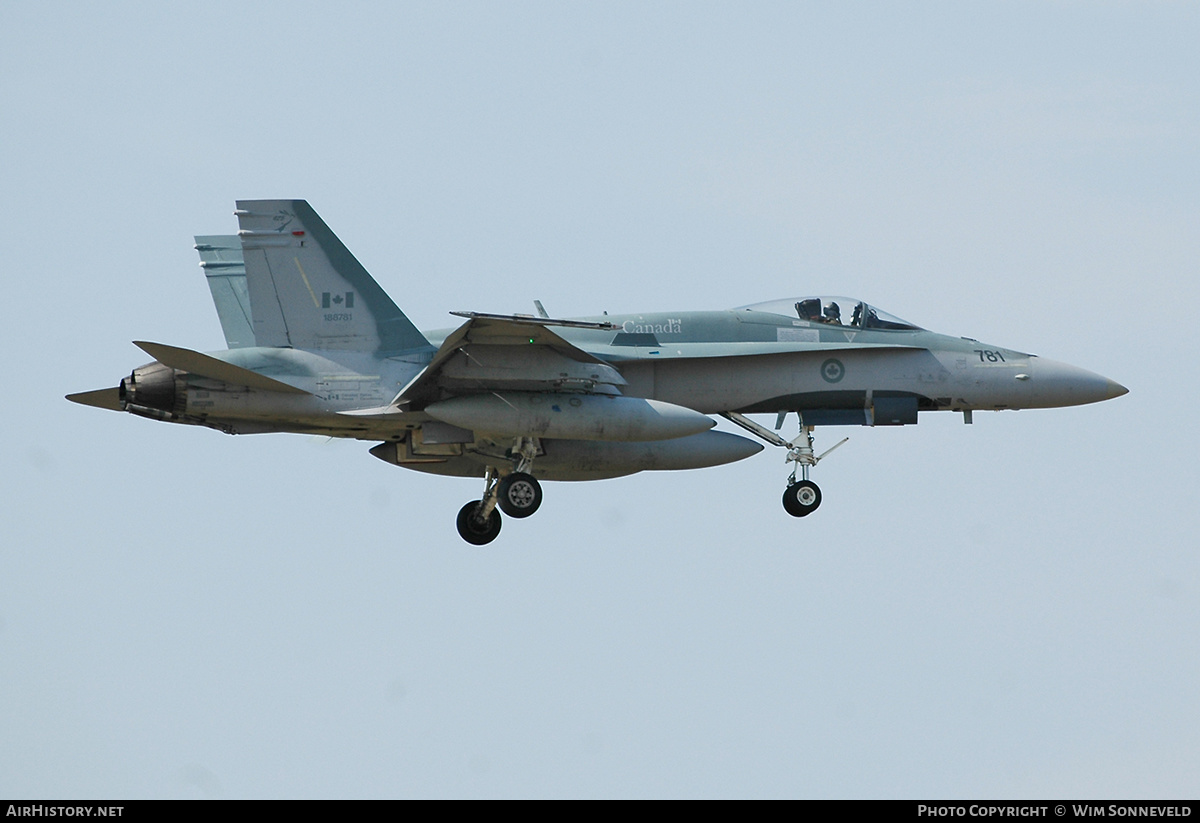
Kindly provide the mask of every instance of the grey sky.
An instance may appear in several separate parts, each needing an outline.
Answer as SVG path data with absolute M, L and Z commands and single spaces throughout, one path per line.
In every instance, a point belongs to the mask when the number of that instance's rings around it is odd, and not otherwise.
M 35 3 L 19 1 L 0 12 L 0 228 L 9 311 L 1 330 L 7 390 L 0 437 L 0 795 L 59 797 L 489 796 L 1194 797 L 1200 792 L 1196 426 L 1200 99 L 1200 13 L 1191 3 L 605 4 Z M 543 509 L 483 550 L 461 543 L 452 520 L 478 483 L 410 474 L 370 457 L 366 444 L 281 435 L 230 437 L 69 405 L 62 394 L 112 385 L 147 358 L 128 342 L 140 338 L 207 350 L 224 346 L 190 236 L 236 231 L 235 198 L 305 197 L 419 327 L 454 326 L 448 310 L 529 311 L 536 297 L 554 314 L 720 308 L 806 293 L 852 294 L 926 327 L 1042 354 L 1102 373 L 1130 387 L 1130 395 L 1095 407 L 924 418 L 916 428 L 818 430 L 818 449 L 852 438 L 815 472 L 826 497 L 818 515 L 796 522 L 778 504 L 787 470 L 775 450 L 726 468 L 547 486 Z

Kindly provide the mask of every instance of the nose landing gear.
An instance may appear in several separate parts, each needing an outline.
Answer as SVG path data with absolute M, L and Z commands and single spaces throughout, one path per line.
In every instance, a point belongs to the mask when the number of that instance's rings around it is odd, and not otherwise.
M 738 413 L 731 412 L 721 415 L 770 444 L 787 449 L 786 462 L 795 464 L 789 477 L 787 487 L 783 495 L 783 506 L 787 513 L 795 517 L 804 517 L 816 510 L 822 499 L 819 487 L 808 479 L 809 468 L 814 466 L 822 459 L 846 442 L 849 438 L 844 438 L 819 456 L 814 455 L 812 431 L 813 427 L 804 425 L 803 415 L 799 413 L 800 421 L 800 434 L 792 441 L 786 441 L 781 436 Z M 781 413 L 776 427 L 781 426 L 785 413 Z M 801 471 L 801 479 L 797 481 L 797 470 Z
M 795 517 L 802 517 L 814 512 L 821 502 L 821 492 L 816 484 L 806 479 L 798 482 L 790 483 L 785 490 L 783 496 L 783 506 L 787 513 Z
M 788 480 L 788 484 L 783 496 L 783 506 L 787 513 L 795 517 L 804 517 L 816 510 L 819 506 L 822 498 L 819 487 L 808 479 L 809 468 L 814 466 L 822 459 L 849 439 L 844 439 L 819 456 L 814 456 L 812 432 L 813 427 L 805 426 L 801 414 L 800 425 L 800 435 L 788 445 L 786 461 L 795 464 Z M 797 481 L 796 476 L 797 468 L 800 469 L 802 479 Z

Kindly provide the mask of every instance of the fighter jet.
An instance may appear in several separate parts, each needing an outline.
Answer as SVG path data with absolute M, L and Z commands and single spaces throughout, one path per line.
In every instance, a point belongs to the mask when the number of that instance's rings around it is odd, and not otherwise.
M 890 426 L 916 424 L 921 412 L 958 411 L 969 424 L 975 410 L 1046 408 L 1092 403 L 1125 395 L 1128 389 L 1093 372 L 1001 346 L 928 331 L 857 299 L 821 296 L 787 299 L 723 310 L 553 318 L 535 301 L 536 315 L 453 311 L 465 321 L 453 329 L 419 331 L 304 200 L 237 201 L 238 235 L 195 238 L 229 348 L 209 354 L 154 342 L 134 342 L 155 361 L 137 368 L 116 387 L 66 396 L 70 401 L 168 422 L 204 426 L 230 434 L 297 432 L 378 442 L 369 452 L 390 464 L 422 472 L 483 479 L 483 493 L 458 511 L 457 530 L 466 542 L 483 546 L 498 537 L 504 514 L 521 519 L 536 513 L 544 497 L 540 481 L 612 478 L 648 470 L 694 469 L 731 463 L 761 452 L 761 441 L 784 450 L 791 469 L 782 495 L 784 510 L 796 517 L 808 516 L 821 504 L 821 492 L 808 473 L 848 437 L 817 456 L 812 431 L 821 426 Z M 716 414 L 753 436 L 714 431 Z M 790 414 L 795 414 L 799 435 L 789 440 L 779 433 Z M 774 431 L 746 416 L 757 412 L 776 415 Z

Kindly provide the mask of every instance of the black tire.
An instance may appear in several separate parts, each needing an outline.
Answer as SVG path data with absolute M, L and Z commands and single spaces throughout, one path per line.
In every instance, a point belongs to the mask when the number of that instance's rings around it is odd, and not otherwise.
M 493 541 L 499 534 L 502 524 L 502 519 L 499 511 L 493 510 L 486 520 L 480 519 L 476 515 L 481 505 L 480 501 L 471 501 L 462 507 L 458 514 L 456 522 L 457 529 L 460 535 L 465 541 L 474 545 L 484 545 Z
M 783 506 L 788 513 L 795 517 L 803 517 L 810 514 L 818 508 L 821 502 L 821 493 L 818 486 L 813 482 L 805 480 L 788 486 L 783 495 Z
M 499 508 L 506 514 L 514 518 L 525 518 L 535 513 L 541 504 L 543 495 L 539 482 L 530 474 L 519 472 L 514 472 L 499 480 L 497 491 Z

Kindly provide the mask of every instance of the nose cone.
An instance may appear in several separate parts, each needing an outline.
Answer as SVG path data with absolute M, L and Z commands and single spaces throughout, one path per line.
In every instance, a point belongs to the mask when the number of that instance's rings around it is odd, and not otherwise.
M 1094 403 L 1128 394 L 1128 389 L 1116 382 L 1100 375 L 1071 365 L 1039 357 L 1031 361 L 1031 399 L 1034 407 L 1056 407 Z

